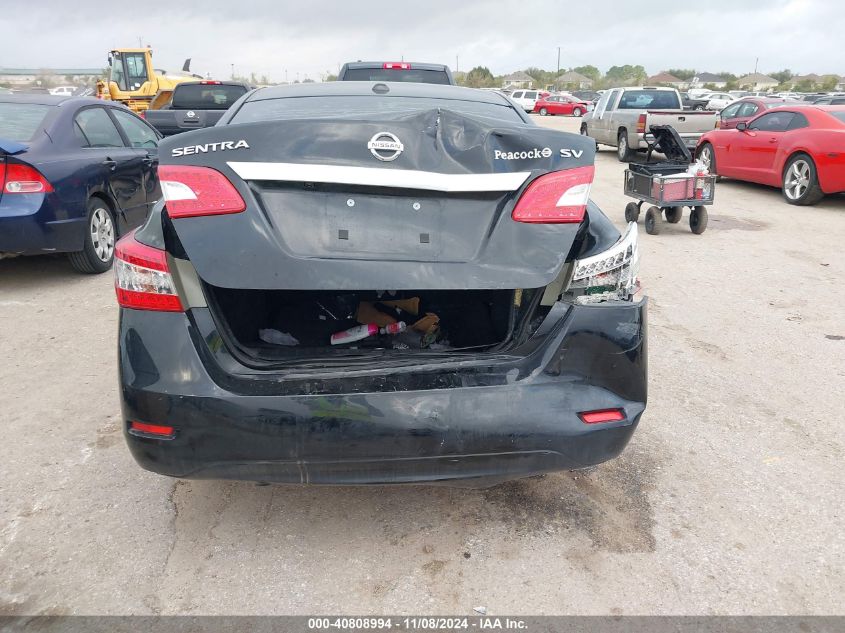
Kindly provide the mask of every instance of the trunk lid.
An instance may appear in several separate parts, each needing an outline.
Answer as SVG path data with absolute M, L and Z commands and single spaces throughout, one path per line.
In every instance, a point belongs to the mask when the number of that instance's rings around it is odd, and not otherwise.
M 286 289 L 451 289 L 540 288 L 556 279 L 581 225 L 517 223 L 510 217 L 514 204 L 528 183 L 544 173 L 594 164 L 593 140 L 529 125 L 510 125 L 438 109 L 415 114 L 371 120 L 351 119 L 273 121 L 216 127 L 161 142 L 161 164 L 208 166 L 219 170 L 233 183 L 247 205 L 243 213 L 171 220 L 185 252 L 204 281 L 223 288 Z

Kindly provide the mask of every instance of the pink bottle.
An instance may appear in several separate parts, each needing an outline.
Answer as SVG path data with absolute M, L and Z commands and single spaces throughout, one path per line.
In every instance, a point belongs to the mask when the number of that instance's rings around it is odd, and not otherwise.
M 347 330 L 335 333 L 330 338 L 331 345 L 344 344 L 359 341 L 379 333 L 379 327 L 375 324 L 366 324 L 351 328 Z

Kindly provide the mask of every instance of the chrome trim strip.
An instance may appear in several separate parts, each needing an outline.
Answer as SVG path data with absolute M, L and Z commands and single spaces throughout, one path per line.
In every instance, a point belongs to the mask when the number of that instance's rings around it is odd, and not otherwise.
M 369 167 L 260 162 L 227 162 L 228 166 L 243 180 L 306 182 L 315 182 L 453 192 L 474 192 L 515 191 L 526 181 L 531 172 L 516 172 L 485 174 L 448 174 L 424 171 Z

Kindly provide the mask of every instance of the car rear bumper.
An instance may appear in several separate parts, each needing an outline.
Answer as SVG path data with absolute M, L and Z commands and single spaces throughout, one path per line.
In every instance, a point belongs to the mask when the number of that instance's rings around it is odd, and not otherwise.
M 494 362 L 460 361 L 408 368 L 333 372 L 324 368 L 321 375 L 274 376 L 245 369 L 238 376 L 231 372 L 232 360 L 203 309 L 189 315 L 121 310 L 119 337 L 120 380 L 125 434 L 131 453 L 142 467 L 161 474 L 189 478 L 225 478 L 290 483 L 351 484 L 436 482 L 481 485 L 556 470 L 585 467 L 611 459 L 622 451 L 638 424 L 646 402 L 646 308 L 644 302 L 578 306 L 554 311 L 556 323 L 544 324 L 522 349 L 524 356 Z M 583 424 L 577 412 L 609 408 L 622 408 L 626 419 L 606 424 Z M 137 435 L 129 432 L 130 420 L 175 427 L 172 440 Z
M 55 252 L 71 252 L 81 250 L 83 245 L 86 218 L 84 214 L 78 217 L 70 217 L 62 210 L 57 213 L 53 200 L 43 194 L 8 194 L 0 197 L 0 253 L 12 253 L 28 255 Z

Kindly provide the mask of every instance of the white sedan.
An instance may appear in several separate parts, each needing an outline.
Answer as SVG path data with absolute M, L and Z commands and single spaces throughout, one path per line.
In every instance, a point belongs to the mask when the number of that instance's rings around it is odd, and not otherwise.
M 704 98 L 708 98 L 706 109 L 711 110 L 721 110 L 728 105 L 736 100 L 736 98 L 728 93 L 710 93 Z

